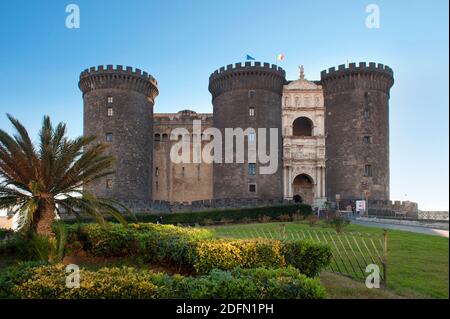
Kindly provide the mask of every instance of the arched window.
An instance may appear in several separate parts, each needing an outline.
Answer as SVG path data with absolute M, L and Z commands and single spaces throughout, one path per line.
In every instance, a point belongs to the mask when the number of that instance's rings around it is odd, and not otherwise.
M 166 134 L 162 134 L 162 141 L 167 141 L 168 139 L 168 135 Z
M 159 133 L 156 133 L 154 136 L 154 140 L 158 142 L 160 141 L 161 137 Z
M 293 123 L 293 136 L 312 136 L 313 127 L 313 123 L 309 118 L 305 117 L 298 117 Z

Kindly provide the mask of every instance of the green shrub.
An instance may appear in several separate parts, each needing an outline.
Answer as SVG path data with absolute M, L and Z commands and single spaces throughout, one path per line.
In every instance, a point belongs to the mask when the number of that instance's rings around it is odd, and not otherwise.
M 205 241 L 198 244 L 195 251 L 195 260 L 194 267 L 197 272 L 201 273 L 205 273 L 215 268 L 226 270 L 230 270 L 237 267 L 247 268 L 266 267 L 276 268 L 283 267 L 285 263 L 283 255 L 281 242 L 276 240 L 251 239 L 249 240 L 223 240 Z
M 56 242 L 54 239 L 39 235 L 34 235 L 30 238 L 24 236 L 16 232 L 10 239 L 0 242 L 0 253 L 10 255 L 15 255 L 19 259 L 23 261 L 49 261 L 56 252 Z
M 330 264 L 332 253 L 330 247 L 326 245 L 307 240 L 299 240 L 295 241 L 289 241 L 284 243 L 283 248 L 283 253 L 286 263 L 295 267 L 303 274 L 309 277 L 316 277 L 322 269 Z
M 220 223 L 222 220 L 228 223 L 235 222 L 239 222 L 244 219 L 249 220 L 258 221 L 260 217 L 265 216 L 275 219 L 282 215 L 292 216 L 294 214 L 299 214 L 304 216 L 308 216 L 312 214 L 312 209 L 310 205 L 304 204 L 288 204 L 284 205 L 261 207 L 256 207 L 233 209 L 217 209 L 209 211 L 190 212 L 168 213 L 163 214 L 163 224 L 183 224 L 192 225 L 199 224 L 204 225 L 207 223 Z M 147 222 L 156 223 L 161 214 L 155 214 L 140 212 L 135 214 L 137 221 L 142 222 Z M 91 218 L 86 217 L 79 220 L 80 221 L 88 222 L 93 221 Z M 68 223 L 73 223 L 78 220 L 67 220 Z M 136 222 L 130 219 L 129 222 Z
M 85 225 L 79 231 L 77 227 L 72 227 L 70 236 L 74 242 L 82 242 L 84 249 L 95 256 L 107 257 L 118 256 L 137 256 L 149 262 L 155 262 L 159 263 L 166 262 L 181 266 L 189 266 L 193 265 L 196 243 L 204 240 L 213 238 L 214 235 L 212 231 L 205 229 L 199 229 L 147 223 L 148 224 L 131 224 L 127 227 L 117 224 L 109 224 L 107 228 L 94 224 Z M 79 234 L 74 236 L 74 231 Z
M 34 271 L 34 267 L 45 265 L 47 263 L 42 261 L 38 262 L 33 261 L 31 262 L 22 262 L 17 265 L 8 267 L 0 271 L 0 299 L 9 298 L 14 298 L 15 296 L 13 291 L 12 291 L 15 286 L 25 281 L 31 277 Z
M 14 231 L 13 230 L 0 228 L 0 240 L 2 240 L 7 239 L 7 238 L 12 236 L 14 233 Z
M 326 224 L 331 227 L 334 228 L 337 233 L 340 233 L 344 227 L 348 225 L 350 223 L 349 220 L 339 216 L 336 216 L 332 218 L 326 220 Z
M 103 268 L 95 272 L 82 269 L 80 271 L 80 288 L 66 288 L 65 283 L 66 273 L 63 265 L 54 265 L 35 268 L 30 279 L 21 278 L 21 282 L 17 282 L 11 290 L 17 298 L 56 298 L 60 299 L 75 298 L 79 299 L 92 298 L 164 298 L 187 299 L 224 299 L 228 298 L 233 299 L 294 298 L 301 298 L 308 299 L 325 297 L 325 292 L 318 279 L 307 278 L 296 269 L 291 267 L 280 269 L 271 269 L 259 268 L 246 270 L 237 268 L 231 271 L 213 270 L 207 275 L 196 277 L 170 276 L 163 274 L 146 271 L 139 271 L 129 267 L 117 268 Z
M 93 255 L 102 257 L 123 256 L 142 258 L 145 262 L 160 263 L 167 263 L 200 273 L 206 273 L 215 268 L 226 270 L 230 270 L 236 267 L 247 268 L 263 267 L 272 268 L 278 268 L 287 265 L 294 266 L 307 276 L 315 276 L 328 265 L 331 254 L 328 246 L 308 241 L 282 242 L 278 240 L 258 239 L 236 240 L 222 240 L 214 239 L 214 233 L 210 230 L 147 223 L 149 224 L 131 224 L 127 227 L 117 224 L 111 224 L 107 228 L 94 224 L 85 225 L 79 233 L 84 249 Z M 79 243 L 78 237 L 72 237 L 75 243 Z

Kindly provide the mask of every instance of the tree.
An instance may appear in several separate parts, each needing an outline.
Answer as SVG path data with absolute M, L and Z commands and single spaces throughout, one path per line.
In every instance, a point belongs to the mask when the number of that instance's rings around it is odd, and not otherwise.
M 108 213 L 124 224 L 127 224 L 119 209 L 129 212 L 124 206 L 119 203 L 109 199 L 98 198 L 83 190 L 83 186 L 100 178 L 113 173 L 112 167 L 115 158 L 104 153 L 109 145 L 102 143 L 87 145 L 94 142 L 95 137 L 80 137 L 73 139 L 66 138 L 66 127 L 65 123 L 60 123 L 54 128 L 48 116 L 44 116 L 42 126 L 39 135 L 39 147 L 34 146 L 25 127 L 16 118 L 6 114 L 17 132 L 12 136 L 0 129 L 0 209 L 8 209 L 18 214 L 19 229 L 30 235 L 35 234 L 52 236 L 52 224 L 62 208 L 69 213 L 77 214 L 81 212 L 86 213 L 96 218 L 98 222 L 104 223 L 104 214 Z

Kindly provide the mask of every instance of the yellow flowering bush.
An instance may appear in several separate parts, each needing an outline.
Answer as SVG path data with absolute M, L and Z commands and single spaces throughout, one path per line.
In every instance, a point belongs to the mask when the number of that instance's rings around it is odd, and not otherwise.
M 197 272 L 204 273 L 216 268 L 226 270 L 230 270 L 236 267 L 248 268 L 265 267 L 274 268 L 283 267 L 285 263 L 284 257 L 282 251 L 282 245 L 280 241 L 274 240 L 255 239 L 251 240 L 236 240 L 228 241 L 224 240 L 206 241 L 198 244 L 196 250 L 196 259 L 194 263 L 194 267 Z

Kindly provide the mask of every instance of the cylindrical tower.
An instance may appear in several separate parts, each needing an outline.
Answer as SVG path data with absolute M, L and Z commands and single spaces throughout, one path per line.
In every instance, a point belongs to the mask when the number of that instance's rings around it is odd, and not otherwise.
M 285 71 L 275 65 L 248 62 L 243 65 L 239 63 L 223 67 L 211 74 L 209 81 L 209 90 L 212 95 L 214 126 L 222 132 L 222 163 L 213 163 L 213 194 L 215 199 L 239 199 L 243 198 L 282 199 L 282 153 L 281 130 L 281 104 L 282 90 L 285 83 Z M 254 161 L 248 158 L 248 148 L 254 149 L 259 147 L 258 140 L 262 138 L 258 133 L 259 128 L 266 128 L 266 153 L 269 154 L 269 133 L 271 128 L 277 129 L 276 148 L 270 150 L 275 159 L 272 163 L 275 167 L 274 173 L 262 174 L 261 167 L 270 165 L 261 163 L 261 157 Z M 249 133 L 248 128 L 254 129 L 256 134 L 249 134 L 245 137 L 244 162 L 239 164 L 236 160 L 236 138 L 232 151 L 234 155 L 233 163 L 226 163 L 225 140 L 225 128 L 236 129 L 242 129 L 245 133 Z
M 79 87 L 83 93 L 84 109 L 84 136 L 96 136 L 96 142 L 103 142 L 110 143 L 109 154 L 116 156 L 115 174 L 101 179 L 87 186 L 87 190 L 98 196 L 129 202 L 149 202 L 152 198 L 152 179 L 153 109 L 155 97 L 158 95 L 157 82 L 151 75 L 138 69 L 128 67 L 107 65 L 103 66 L 93 67 L 82 72 L 80 76 Z
M 394 82 L 392 69 L 382 64 L 367 63 L 350 63 L 348 67 L 341 65 L 336 69 L 331 67 L 328 71 L 322 71 L 321 76 L 326 114 L 325 118 L 326 140 L 326 187 L 328 199 L 334 201 L 338 193 L 342 201 L 359 199 L 364 196 L 365 191 L 369 191 L 370 200 L 389 200 L 389 103 L 390 89 Z

